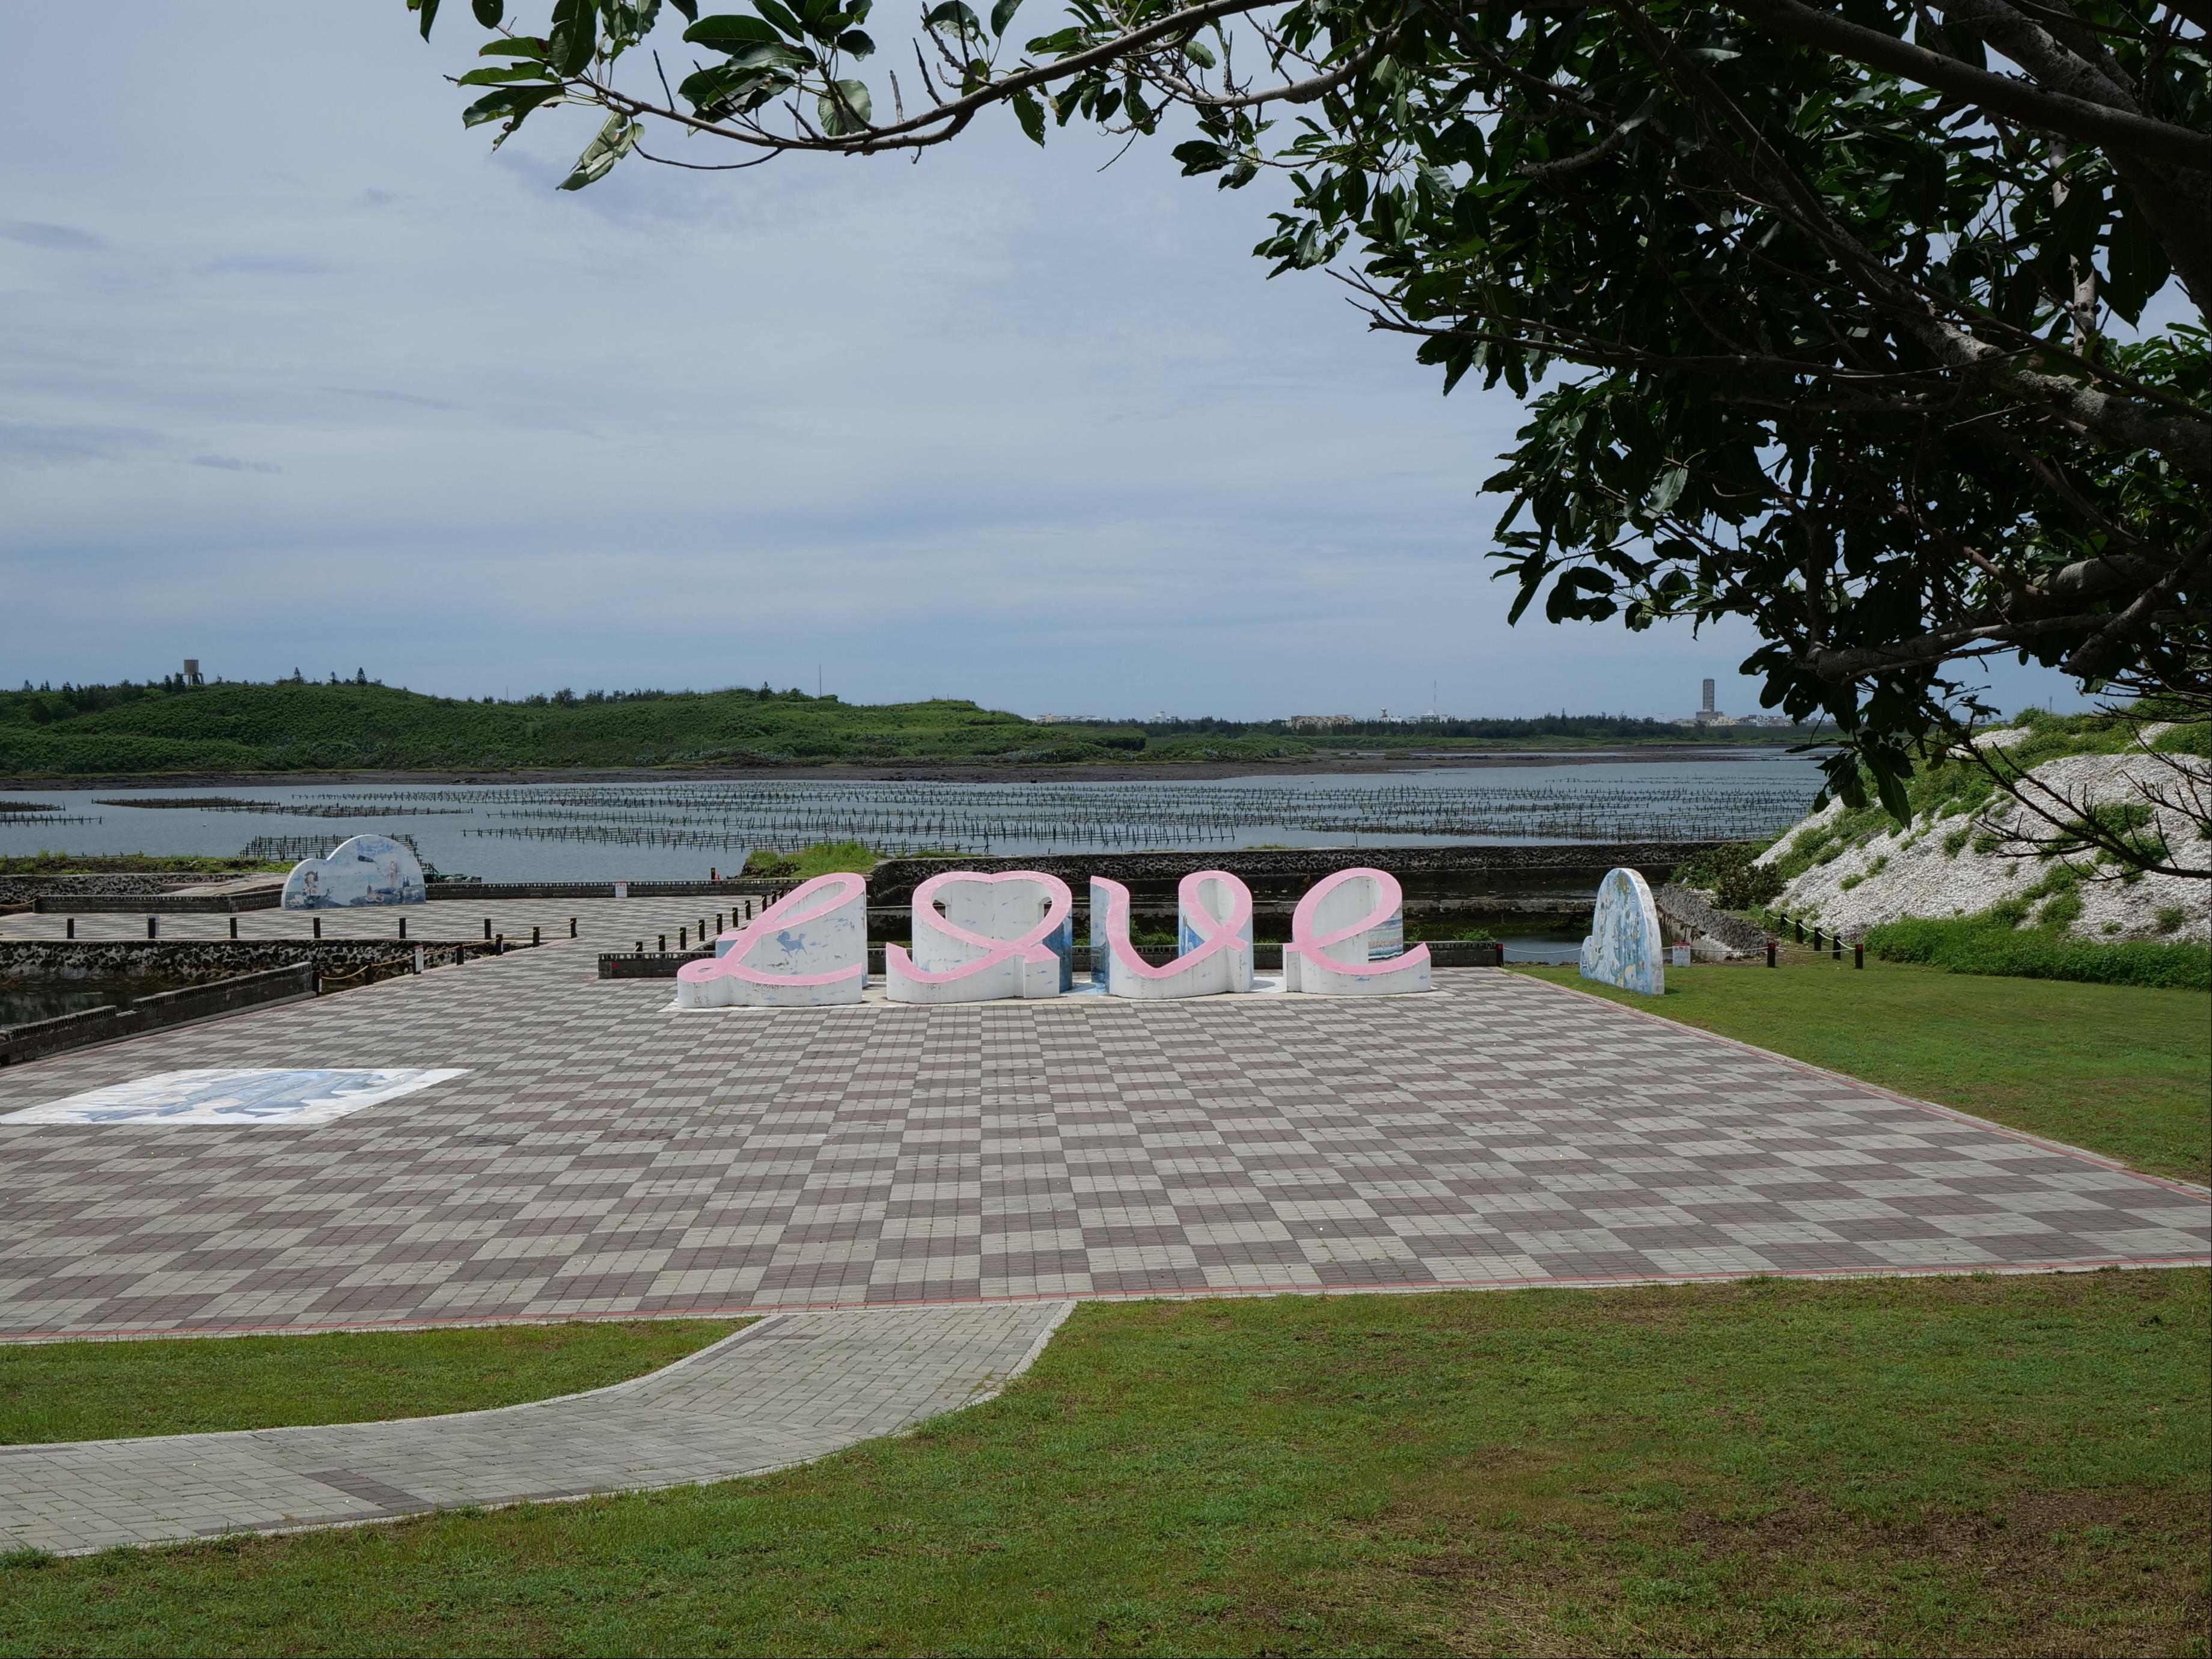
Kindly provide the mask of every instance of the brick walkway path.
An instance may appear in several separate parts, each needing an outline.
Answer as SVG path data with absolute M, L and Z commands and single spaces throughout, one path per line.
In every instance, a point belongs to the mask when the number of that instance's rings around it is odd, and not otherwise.
M 1428 998 L 1130 1004 L 1108 1000 L 675 1014 L 666 981 L 599 981 L 592 942 L 670 931 L 695 902 L 602 901 L 504 908 L 587 915 L 587 939 L 0 1071 L 0 1112 L 162 1071 L 198 1066 L 459 1066 L 467 1074 L 319 1127 L 0 1127 L 0 1337 L 183 1333 L 1215 1291 L 1579 1283 L 1760 1273 L 1821 1273 L 2206 1261 L 2205 1196 L 1512 975 L 1442 969 Z
M 36 1547 L 64 1553 L 247 1530 L 269 1531 L 387 1519 L 457 1504 L 488 1505 L 723 1480 L 794 1465 L 987 1397 L 1027 1365 L 1072 1304 L 1040 1302 L 996 1306 L 779 1315 L 653 1375 L 595 1392 L 494 1411 L 389 1422 L 0 1449 L 0 1548 Z

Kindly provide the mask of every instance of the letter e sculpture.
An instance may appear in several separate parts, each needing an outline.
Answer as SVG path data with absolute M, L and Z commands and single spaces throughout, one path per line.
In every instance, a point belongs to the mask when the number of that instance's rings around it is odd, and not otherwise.
M 1334 994 L 1396 994 L 1427 992 L 1431 988 L 1430 953 L 1425 945 L 1404 950 L 1401 886 L 1395 878 L 1380 869 L 1356 868 L 1334 872 L 1310 889 L 1293 912 L 1292 938 L 1283 951 L 1286 992 Z

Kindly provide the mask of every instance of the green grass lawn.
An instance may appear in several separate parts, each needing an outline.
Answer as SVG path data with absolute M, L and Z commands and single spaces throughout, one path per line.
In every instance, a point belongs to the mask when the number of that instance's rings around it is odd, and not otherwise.
M 1795 951 L 1783 969 L 1705 963 L 1667 971 L 1667 995 L 1658 1000 L 1582 980 L 1574 966 L 1516 969 L 1923 1098 L 2122 1160 L 2138 1169 L 2204 1182 L 2212 1178 L 2212 998 L 2199 992 L 1952 974 L 1932 968 L 1869 961 L 1864 969 Z
M 996 1401 L 782 1475 L 651 1494 L 66 1560 L 0 1559 L 0 1653 L 999 1653 L 1680 1652 L 2200 1654 L 2206 1650 L 2209 1279 L 2199 1271 L 2080 1275 L 1269 1299 L 1084 1305 L 1030 1373 Z
M 660 1368 L 747 1322 L 668 1321 L 575 1323 L 222 1339 L 0 1346 L 0 1445 L 369 1420 L 489 1408 L 601 1387 Z

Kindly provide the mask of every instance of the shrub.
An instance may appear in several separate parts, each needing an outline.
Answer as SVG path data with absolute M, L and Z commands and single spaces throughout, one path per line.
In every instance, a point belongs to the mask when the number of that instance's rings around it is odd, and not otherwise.
M 1864 939 L 1867 948 L 1885 960 L 1926 963 L 1951 972 L 2201 990 L 2212 989 L 2212 948 L 2192 944 L 2131 941 L 2112 943 L 2077 939 L 2053 930 L 2015 928 L 1992 913 L 1948 920 L 1909 918 L 1869 928 Z
M 1767 844 L 1749 842 L 1723 844 L 1699 854 L 1676 867 L 1669 879 L 1677 884 L 1712 892 L 1717 908 L 1740 912 L 1759 908 L 1778 897 L 1787 880 L 1778 867 L 1754 863 Z
M 2161 906 L 2155 913 L 2155 920 L 2159 931 L 2163 933 L 2171 933 L 2178 931 L 2187 923 L 2187 912 L 2184 907 L 2178 905 Z

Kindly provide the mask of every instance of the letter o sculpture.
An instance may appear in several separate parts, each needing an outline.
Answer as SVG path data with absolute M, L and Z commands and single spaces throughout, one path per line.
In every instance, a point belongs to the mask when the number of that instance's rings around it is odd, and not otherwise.
M 915 889 L 912 903 L 912 951 L 891 943 L 885 947 L 886 994 L 890 1000 L 904 1003 L 939 1004 L 1058 996 L 1073 984 L 1072 896 L 1065 882 L 1042 872 L 1021 871 L 994 874 L 955 871 L 931 877 Z M 941 915 L 936 906 L 941 896 L 946 908 Z

